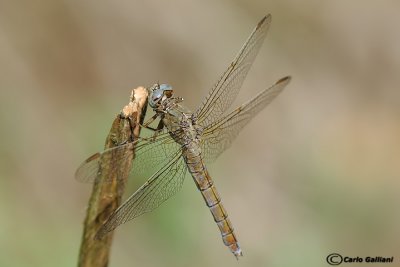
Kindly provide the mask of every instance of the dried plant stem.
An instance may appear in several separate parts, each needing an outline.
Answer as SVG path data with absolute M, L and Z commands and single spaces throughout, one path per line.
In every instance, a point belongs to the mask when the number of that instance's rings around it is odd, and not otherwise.
M 84 222 L 84 230 L 81 243 L 78 266 L 81 267 L 104 267 L 108 265 L 113 233 L 111 232 L 101 240 L 95 240 L 96 233 L 120 204 L 128 176 L 130 172 L 134 155 L 134 151 L 121 151 L 116 153 L 129 153 L 128 158 L 122 162 L 118 162 L 118 166 L 110 166 L 104 162 L 100 162 L 99 167 L 99 175 L 94 183 L 86 214 L 86 218 Z M 105 143 L 105 149 L 111 148 L 119 145 L 125 142 L 135 141 L 139 135 L 140 131 L 139 123 L 142 124 L 145 115 L 147 103 L 147 90 L 141 86 L 132 91 L 130 102 L 117 116 L 114 121 Z M 111 157 L 119 156 L 115 153 L 112 153 Z M 109 157 L 101 161 L 110 161 Z

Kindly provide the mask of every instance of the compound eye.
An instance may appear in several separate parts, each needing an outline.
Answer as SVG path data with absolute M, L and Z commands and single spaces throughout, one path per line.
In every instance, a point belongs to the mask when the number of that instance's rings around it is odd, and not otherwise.
M 173 91 L 171 86 L 167 84 L 163 84 L 159 85 L 160 84 L 155 84 L 154 86 L 150 88 L 150 94 L 149 103 L 152 108 L 157 108 L 164 97 L 168 98 L 172 97 Z
M 163 90 L 164 95 L 168 98 L 172 97 L 173 93 L 173 90 L 171 85 L 165 84 L 161 84 L 159 88 L 161 89 L 159 90 Z
M 153 91 L 151 95 L 149 103 L 151 107 L 155 108 L 156 107 L 157 107 L 163 96 L 163 91 L 158 89 L 157 89 Z
M 172 86 L 171 86 L 167 84 L 162 84 L 159 86 L 160 90 L 165 91 L 171 91 L 172 90 Z
M 162 97 L 163 96 L 161 92 L 157 92 L 153 94 L 152 99 L 154 102 L 158 102 Z

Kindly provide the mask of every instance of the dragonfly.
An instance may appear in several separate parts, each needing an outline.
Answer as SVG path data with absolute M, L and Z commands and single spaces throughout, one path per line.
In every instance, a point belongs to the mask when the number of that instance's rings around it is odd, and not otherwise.
M 262 91 L 247 102 L 229 112 L 230 107 L 236 98 L 244 80 L 257 55 L 264 40 L 271 22 L 271 15 L 267 15 L 260 21 L 247 39 L 237 55 L 213 87 L 200 106 L 196 111 L 192 112 L 184 106 L 182 98 L 176 96 L 171 86 L 167 84 L 156 84 L 148 88 L 149 96 L 148 101 L 149 105 L 155 112 L 154 116 L 142 125 L 155 131 L 152 138 L 144 138 L 102 151 L 95 157 L 89 157 L 77 170 L 76 177 L 79 181 L 88 182 L 94 182 L 98 175 L 97 167 L 100 161 L 104 165 L 104 160 L 108 160 L 107 165 L 114 166 L 125 159 L 131 153 L 115 153 L 119 151 L 134 151 L 135 156 L 133 160 L 131 172 L 129 178 L 140 177 L 150 170 L 155 170 L 148 180 L 120 206 L 111 215 L 97 233 L 97 237 L 101 238 L 122 224 L 156 208 L 162 203 L 180 190 L 186 175 L 189 171 L 220 231 L 223 242 L 236 258 L 243 255 L 242 251 L 227 212 L 222 203 L 221 198 L 206 166 L 210 163 L 214 162 L 217 157 L 230 146 L 241 130 L 247 124 L 279 94 L 291 80 L 290 76 L 283 77 L 270 87 Z M 159 121 L 157 128 L 152 128 L 148 125 L 155 120 Z

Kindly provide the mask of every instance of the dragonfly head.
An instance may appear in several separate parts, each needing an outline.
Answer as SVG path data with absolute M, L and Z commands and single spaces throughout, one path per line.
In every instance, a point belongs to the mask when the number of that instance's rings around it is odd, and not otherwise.
M 171 86 L 167 84 L 161 84 L 161 85 L 157 83 L 158 84 L 153 85 L 149 90 L 149 105 L 153 108 L 157 108 L 161 103 L 164 99 L 169 98 L 171 97 L 173 93 L 172 86 Z

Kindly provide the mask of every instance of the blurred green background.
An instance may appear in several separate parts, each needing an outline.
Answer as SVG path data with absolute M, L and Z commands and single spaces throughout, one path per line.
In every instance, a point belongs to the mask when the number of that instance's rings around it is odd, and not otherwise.
M 324 258 L 333 251 L 350 256 L 394 256 L 396 263 L 389 266 L 398 266 L 400 261 L 399 195 L 400 161 L 400 27 L 400 3 L 396 1 L 288 1 L 4 1 L 0 2 L 0 202 L 0 266 L 76 266 L 85 210 L 92 186 L 74 181 L 74 171 L 86 157 L 101 149 L 114 117 L 128 101 L 131 89 L 140 85 L 149 86 L 158 81 L 170 83 L 190 108 L 195 109 L 234 56 L 261 17 L 270 12 L 273 18 L 269 34 L 236 102 L 240 104 L 285 75 L 292 75 L 293 79 L 285 91 L 243 130 L 232 147 L 210 169 L 237 233 L 245 256 L 238 263 L 222 242 L 217 227 L 190 177 L 186 180 L 183 190 L 158 209 L 118 228 L 115 236 L 110 266 L 277 266 L 328 266 Z M 131 181 L 128 194 L 145 181 Z

